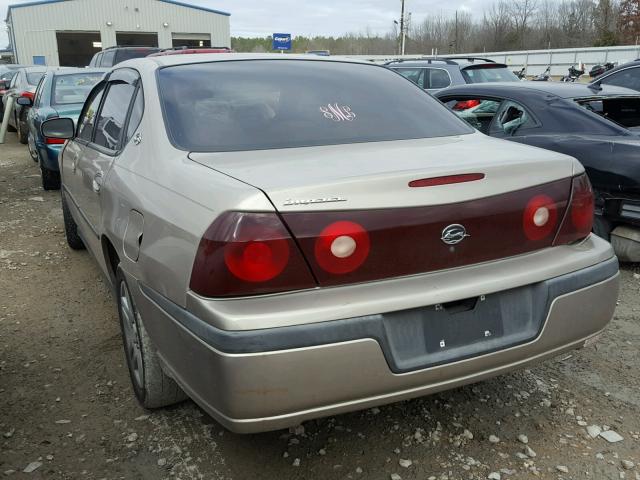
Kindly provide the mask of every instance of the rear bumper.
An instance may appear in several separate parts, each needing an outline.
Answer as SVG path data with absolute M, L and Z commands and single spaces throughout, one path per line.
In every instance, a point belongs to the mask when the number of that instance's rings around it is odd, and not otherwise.
M 381 315 L 302 325 L 244 331 L 224 331 L 195 317 L 155 292 L 143 287 L 136 289 L 137 304 L 150 334 L 168 371 L 197 403 L 227 428 L 244 433 L 284 428 L 308 419 L 361 409 L 438 392 L 510 371 L 584 345 L 585 341 L 600 332 L 612 317 L 618 294 L 617 261 L 614 257 L 589 267 L 530 285 L 545 297 L 544 305 L 540 305 L 540 296 L 530 302 L 542 311 L 540 324 L 532 336 L 506 347 L 463 355 L 440 363 L 428 361 L 432 354 L 422 351 L 422 368 L 411 364 L 412 356 L 402 356 L 403 350 L 385 330 Z M 406 331 L 405 336 L 429 337 L 429 328 Z M 512 295 L 511 291 L 491 295 Z

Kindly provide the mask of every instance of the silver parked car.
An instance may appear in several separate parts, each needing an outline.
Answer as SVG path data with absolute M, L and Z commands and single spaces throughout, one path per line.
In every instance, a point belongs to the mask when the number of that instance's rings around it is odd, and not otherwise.
M 429 394 L 517 369 L 592 342 L 612 318 L 618 292 L 618 265 L 609 243 L 591 234 L 594 196 L 582 166 L 569 156 L 487 137 L 474 130 L 421 89 L 384 67 L 354 61 L 305 56 L 217 54 L 169 56 L 132 60 L 117 66 L 89 95 L 75 131 L 71 119 L 49 119 L 42 128 L 45 137 L 70 138 L 60 156 L 63 210 L 68 243 L 75 250 L 87 246 L 113 285 L 119 309 L 127 362 L 136 396 L 144 407 L 163 407 L 189 396 L 223 425 L 240 433 L 284 428 L 306 420 Z

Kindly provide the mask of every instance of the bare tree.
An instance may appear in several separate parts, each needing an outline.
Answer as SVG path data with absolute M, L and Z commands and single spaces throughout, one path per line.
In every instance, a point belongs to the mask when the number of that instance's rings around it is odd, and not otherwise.
M 622 39 L 626 44 L 637 44 L 640 37 L 640 0 L 622 0 L 620 7 L 619 26 Z
M 515 32 L 518 38 L 519 48 L 524 49 L 527 41 L 527 35 L 530 23 L 537 7 L 537 0 L 513 0 L 509 7 L 509 11 L 515 28 Z

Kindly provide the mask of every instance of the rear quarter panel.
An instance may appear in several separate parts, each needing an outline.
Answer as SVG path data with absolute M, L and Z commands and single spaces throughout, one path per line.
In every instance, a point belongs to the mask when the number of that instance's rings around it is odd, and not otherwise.
M 136 132 L 143 138 L 139 145 L 129 142 L 120 157 L 116 159 L 105 181 L 106 187 L 103 191 L 102 218 L 103 235 L 110 240 L 117 252 L 124 270 L 145 284 L 182 306 L 186 305 L 186 298 L 194 257 L 203 233 L 221 212 L 236 209 L 272 212 L 273 207 L 259 190 L 189 160 L 186 152 L 176 150 L 167 139 L 156 87 L 154 62 L 142 61 L 147 69 L 138 67 L 142 77 L 145 100 L 145 108 L 142 121 Z M 141 213 L 145 220 L 138 261 L 134 261 L 125 255 L 123 243 L 131 210 Z

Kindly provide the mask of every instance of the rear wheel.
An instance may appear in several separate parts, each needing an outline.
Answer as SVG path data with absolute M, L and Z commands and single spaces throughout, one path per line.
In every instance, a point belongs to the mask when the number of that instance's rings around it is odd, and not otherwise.
M 45 167 L 41 165 L 40 167 L 41 171 L 42 185 L 44 190 L 56 190 L 60 189 L 60 173 L 57 171 L 50 170 Z
M 135 306 L 122 270 L 118 267 L 116 274 L 116 287 L 118 307 L 125 354 L 133 388 L 136 397 L 142 406 L 149 409 L 167 406 L 185 400 L 187 397 L 174 380 L 165 374 L 161 367 L 157 352 L 152 344 L 138 311 Z
M 70 248 L 74 250 L 82 250 L 86 248 L 81 238 L 78 233 L 77 225 L 70 212 L 63 194 L 62 197 L 62 206 L 64 223 L 66 240 Z

